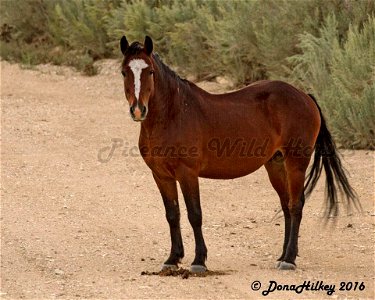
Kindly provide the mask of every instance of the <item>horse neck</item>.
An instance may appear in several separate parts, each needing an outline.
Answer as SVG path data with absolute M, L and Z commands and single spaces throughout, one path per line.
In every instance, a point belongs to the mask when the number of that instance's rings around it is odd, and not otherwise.
M 165 69 L 162 65 L 155 69 L 155 78 L 154 95 L 149 99 L 148 114 L 146 120 L 142 122 L 142 129 L 150 135 L 153 130 L 160 128 L 164 129 L 176 123 L 182 110 L 186 100 L 193 101 L 196 97 L 195 93 L 190 87 L 189 83 L 180 79 L 174 74 Z

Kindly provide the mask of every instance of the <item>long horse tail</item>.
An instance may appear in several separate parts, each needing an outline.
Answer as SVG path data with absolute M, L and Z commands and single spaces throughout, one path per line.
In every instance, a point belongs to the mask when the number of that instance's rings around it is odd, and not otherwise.
M 324 167 L 326 175 L 326 188 L 325 192 L 326 204 L 326 216 L 337 215 L 338 211 L 338 204 L 337 197 L 338 191 L 345 196 L 348 207 L 349 209 L 352 204 L 359 210 L 361 210 L 361 206 L 356 193 L 349 183 L 347 175 L 347 171 L 343 167 L 334 142 L 330 133 L 327 127 L 326 122 L 317 101 L 313 95 L 308 94 L 314 101 L 319 111 L 321 119 L 321 124 L 319 133 L 316 141 L 314 158 L 312 166 L 306 180 L 305 187 L 305 196 L 308 197 L 311 193 L 316 185 Z

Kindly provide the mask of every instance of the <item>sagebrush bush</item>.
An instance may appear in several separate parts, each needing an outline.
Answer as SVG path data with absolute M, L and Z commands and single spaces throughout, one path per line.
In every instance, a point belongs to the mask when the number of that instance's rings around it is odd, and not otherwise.
M 338 31 L 338 25 L 335 15 L 327 16 L 326 22 L 317 37 L 307 33 L 300 36 L 299 46 L 302 50 L 302 54 L 292 56 L 289 60 L 294 66 L 291 79 L 302 88 L 311 92 L 316 95 L 324 113 L 329 116 L 328 121 L 333 133 L 342 147 L 349 147 L 363 149 L 375 149 L 375 109 L 374 105 L 375 87 L 375 16 L 368 17 L 368 21 L 362 24 L 361 29 L 357 26 L 350 26 L 347 39 L 341 46 Z
M 52 13 L 48 20 L 48 30 L 56 43 L 70 49 L 81 50 L 83 54 L 88 54 L 94 59 L 106 58 L 111 56 L 111 51 L 107 44 L 109 40 L 104 24 L 106 15 L 111 8 L 111 1 L 99 0 L 71 1 L 61 0 L 55 0 Z
M 1 55 L 4 59 L 19 61 L 25 64 L 54 63 L 71 65 L 88 75 L 96 75 L 96 69 L 93 64 L 94 60 L 112 56 L 112 49 L 107 45 L 109 41 L 104 24 L 106 14 L 117 5 L 118 0 L 87 0 L 83 1 L 71 0 L 56 0 L 52 1 L 34 0 L 14 0 L 10 1 L 3 1 L 1 11 L 3 23 L 11 24 L 10 40 L 1 40 Z M 59 46 L 64 51 L 57 56 L 54 49 Z
M 50 14 L 52 5 L 51 1 L 35 0 L 29 0 L 25 1 L 21 0 L 13 0 L 9 1 L 1 1 L 0 5 L 1 22 L 13 26 L 12 33 L 13 38 L 21 42 L 28 43 L 28 44 L 42 42 L 47 42 L 49 38 L 49 33 L 47 27 L 48 21 L 48 17 Z

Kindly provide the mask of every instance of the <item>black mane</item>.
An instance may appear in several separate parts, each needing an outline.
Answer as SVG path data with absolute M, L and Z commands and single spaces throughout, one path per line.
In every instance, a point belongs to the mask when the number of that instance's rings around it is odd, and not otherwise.
M 180 81 L 184 83 L 189 83 L 189 81 L 183 78 L 182 78 L 174 71 L 167 65 L 163 62 L 158 53 L 154 53 L 153 56 L 154 60 L 158 66 L 161 71 L 166 74 L 167 74 L 176 80 Z
M 136 55 L 140 54 L 143 50 L 143 45 L 141 43 L 137 42 L 133 42 L 127 49 L 125 53 L 125 56 L 130 55 Z
M 140 54 L 143 50 L 144 49 L 142 44 L 138 42 L 133 42 L 126 50 L 124 54 L 124 58 L 122 62 L 122 67 L 124 67 L 125 66 L 126 58 L 127 57 L 131 55 L 136 55 Z

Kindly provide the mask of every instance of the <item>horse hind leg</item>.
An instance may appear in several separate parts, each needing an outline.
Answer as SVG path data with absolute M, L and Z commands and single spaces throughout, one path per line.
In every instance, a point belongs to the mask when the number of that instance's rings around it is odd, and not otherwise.
M 296 269 L 295 259 L 298 253 L 298 237 L 300 225 L 302 218 L 302 212 L 305 200 L 304 195 L 304 185 L 306 169 L 307 169 L 310 157 L 300 157 L 288 156 L 285 160 L 285 168 L 288 187 L 288 192 L 289 198 L 288 207 L 290 215 L 290 228 L 288 244 L 281 262 L 278 268 L 284 270 Z
M 291 226 L 291 217 L 288 206 L 289 200 L 288 187 L 287 176 L 285 168 L 284 159 L 281 152 L 277 152 L 270 161 L 268 161 L 265 165 L 270 181 L 273 187 L 276 191 L 280 199 L 282 209 L 284 216 L 284 238 L 282 254 L 278 259 L 277 268 L 280 264 L 284 259 L 289 241 L 290 232 Z

